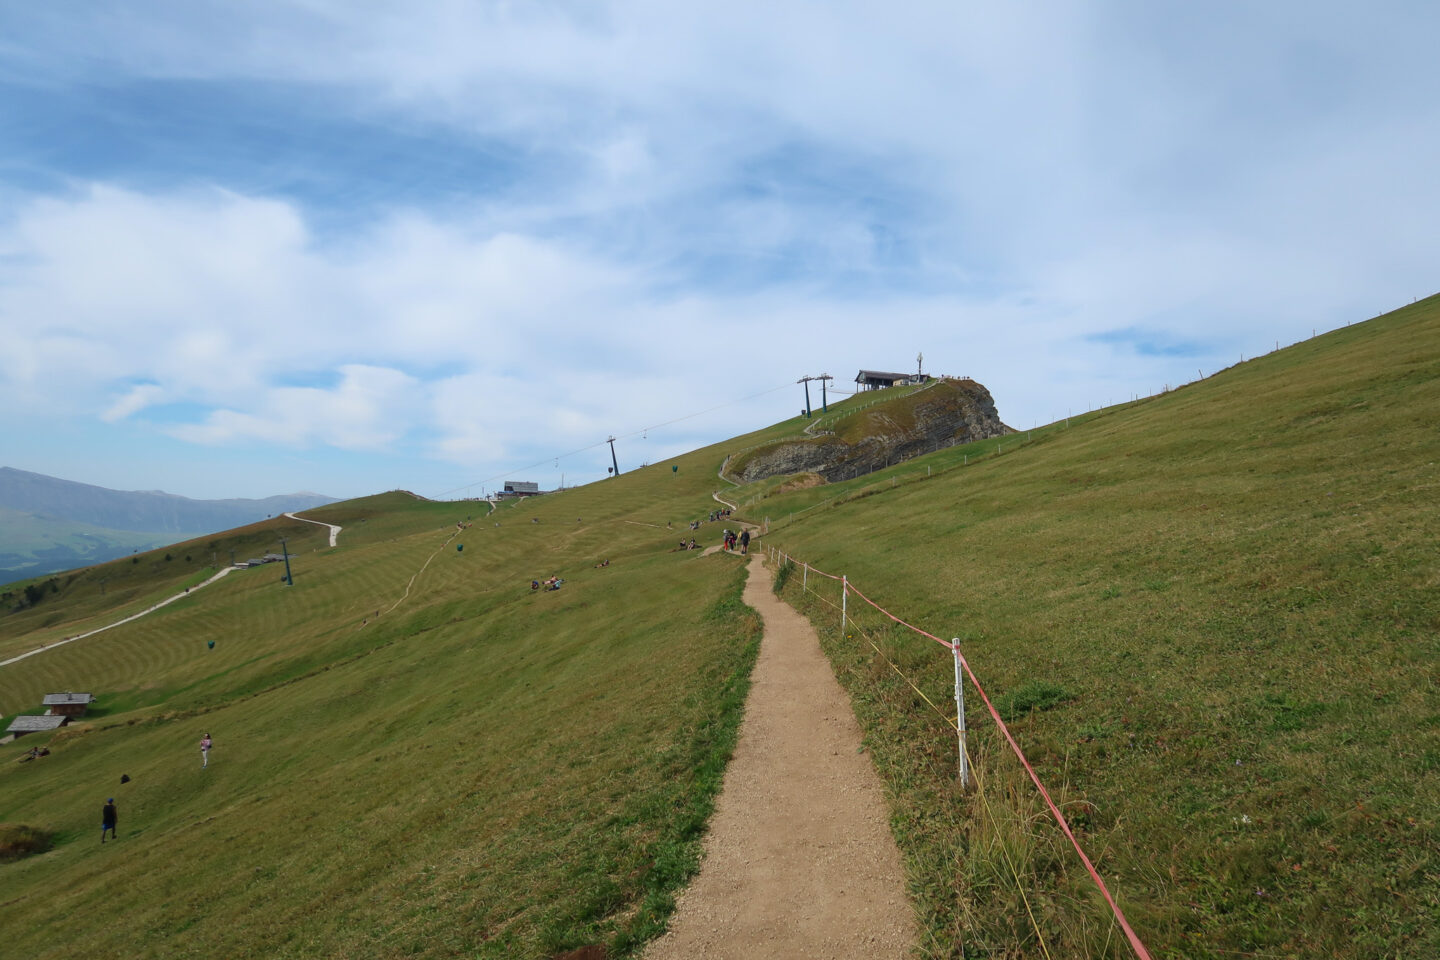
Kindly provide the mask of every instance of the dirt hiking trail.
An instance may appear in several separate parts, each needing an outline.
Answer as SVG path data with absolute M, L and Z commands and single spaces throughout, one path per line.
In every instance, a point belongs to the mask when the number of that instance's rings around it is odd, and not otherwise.
M 845 694 L 835 679 L 810 623 L 774 596 L 761 556 L 752 557 L 743 599 L 762 615 L 764 634 L 741 729 L 704 846 L 700 875 L 680 898 L 668 932 L 645 952 L 646 960 L 786 958 L 903 958 L 909 956 L 915 934 L 899 854 L 890 832 L 882 785 L 867 754 L 860 752 L 861 735 Z

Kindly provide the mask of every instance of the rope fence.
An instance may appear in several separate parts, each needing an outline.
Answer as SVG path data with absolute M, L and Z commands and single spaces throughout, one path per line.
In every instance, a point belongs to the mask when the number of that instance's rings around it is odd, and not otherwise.
M 802 590 L 841 613 L 841 634 L 850 628 L 866 641 L 896 674 L 900 677 L 957 732 L 961 787 L 969 787 L 969 772 L 973 767 L 966 740 L 962 675 L 968 678 L 1003 738 L 1019 761 L 1055 821 L 1085 867 L 1139 960 L 1150 960 L 1150 954 L 1127 920 L 1092 861 L 1076 838 L 1067 820 L 1014 737 L 961 651 L 959 639 L 945 640 L 891 613 L 859 590 L 844 574 L 838 575 L 818 569 L 807 561 L 797 560 L 775 546 L 768 544 L 764 547 L 774 563 L 788 562 L 802 568 Z M 884 653 L 874 639 L 855 622 L 849 610 L 848 597 L 852 592 L 867 605 L 891 621 L 950 650 L 955 662 L 955 719 L 950 718 Z M 811 573 L 841 584 L 841 603 L 837 605 L 808 586 Z M 1026 897 L 1026 909 L 1043 949 L 1048 953 Z M 1006 858 L 1021 894 L 1025 898 L 1018 871 Z M 988 804 L 982 789 L 981 801 Z

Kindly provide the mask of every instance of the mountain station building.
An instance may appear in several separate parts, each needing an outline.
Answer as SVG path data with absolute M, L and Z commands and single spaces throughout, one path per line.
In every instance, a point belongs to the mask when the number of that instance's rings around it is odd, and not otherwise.
M 862 369 L 858 373 L 855 381 L 860 390 L 870 390 L 886 388 L 897 385 L 907 385 L 923 383 L 931 379 L 929 375 L 923 374 L 911 374 L 875 371 Z

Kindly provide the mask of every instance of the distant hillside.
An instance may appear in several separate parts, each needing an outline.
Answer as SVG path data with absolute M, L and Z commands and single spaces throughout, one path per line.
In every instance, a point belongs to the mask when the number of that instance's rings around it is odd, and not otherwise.
M 44 518 L 0 507 L 0 582 L 99 563 L 127 555 L 136 550 L 146 550 L 174 541 L 175 537 L 154 533 L 110 530 L 86 524 Z
M 158 491 L 124 492 L 0 466 L 0 579 L 15 579 L 102 562 L 142 549 L 163 545 L 199 535 L 246 525 L 285 512 L 309 509 L 333 502 L 333 498 L 307 492 L 259 499 L 195 500 Z

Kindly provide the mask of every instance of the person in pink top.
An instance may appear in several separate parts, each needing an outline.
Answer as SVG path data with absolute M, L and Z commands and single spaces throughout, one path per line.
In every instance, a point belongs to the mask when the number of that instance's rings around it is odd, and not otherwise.
M 206 733 L 202 738 L 200 742 L 200 747 L 202 754 L 202 768 L 208 767 L 208 755 L 212 745 L 212 740 L 210 734 Z

